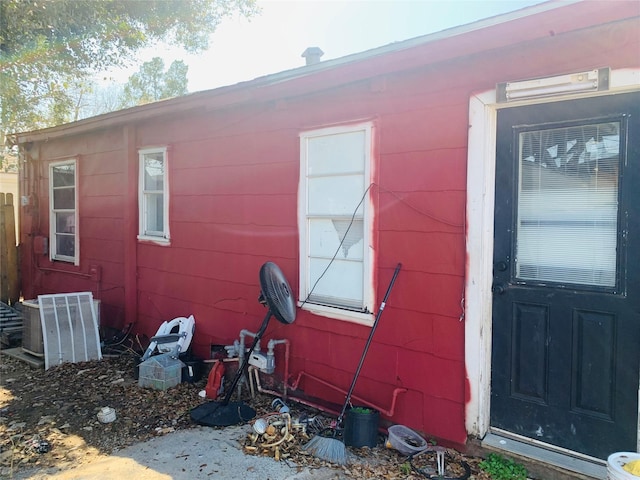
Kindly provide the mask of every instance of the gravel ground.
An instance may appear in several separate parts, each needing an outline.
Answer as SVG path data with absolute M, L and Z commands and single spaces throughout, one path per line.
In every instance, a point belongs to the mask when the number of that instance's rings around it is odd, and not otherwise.
M 35 471 L 60 472 L 96 462 L 139 444 L 153 448 L 155 439 L 191 429 L 203 430 L 190 420 L 190 409 L 206 401 L 197 394 L 205 387 L 206 377 L 195 383 L 183 383 L 164 391 L 140 388 L 134 375 L 137 356 L 124 354 L 91 362 L 61 365 L 45 371 L 4 355 L 0 355 L 0 478 L 27 478 L 24 472 Z M 344 468 L 328 464 L 299 449 L 315 433 L 297 424 L 287 432 L 287 440 L 279 443 L 278 448 L 265 446 L 278 441 L 277 432 L 270 438 L 257 438 L 250 426 L 237 438 L 238 448 L 247 459 L 257 456 L 266 457 L 273 462 L 278 460 L 294 468 L 312 471 L 324 468 L 333 468 L 338 478 L 358 478 L 413 479 L 428 478 L 435 467 L 436 454 L 426 454 L 414 459 L 413 470 L 410 461 L 394 450 L 386 448 L 383 435 L 375 448 L 349 449 L 352 461 Z M 450 478 L 466 477 L 463 463 L 469 466 L 469 479 L 488 480 L 488 476 L 478 468 L 479 458 L 465 456 L 448 449 L 445 457 Z M 244 400 L 257 410 L 258 417 L 273 418 L 270 405 L 273 397 L 261 395 Z M 298 408 L 296 404 L 291 406 L 291 419 L 308 416 L 324 424 L 332 420 L 318 412 Z M 115 409 L 117 419 L 112 423 L 101 423 L 96 416 L 105 405 Z

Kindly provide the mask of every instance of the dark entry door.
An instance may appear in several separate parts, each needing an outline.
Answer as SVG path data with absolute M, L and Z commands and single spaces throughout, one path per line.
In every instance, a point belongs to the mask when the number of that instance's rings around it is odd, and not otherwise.
M 635 93 L 501 110 L 498 115 L 495 214 L 491 427 L 603 459 L 614 451 L 636 451 L 638 422 L 638 388 L 640 347 L 640 93 Z

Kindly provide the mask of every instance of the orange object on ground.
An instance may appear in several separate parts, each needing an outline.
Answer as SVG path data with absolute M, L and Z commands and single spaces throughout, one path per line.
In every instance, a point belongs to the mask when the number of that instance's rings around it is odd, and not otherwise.
M 216 361 L 211 370 L 208 377 L 208 381 L 205 390 L 205 394 L 207 398 L 213 399 L 217 398 L 221 389 L 222 381 L 224 374 L 225 368 L 224 363 L 220 360 Z

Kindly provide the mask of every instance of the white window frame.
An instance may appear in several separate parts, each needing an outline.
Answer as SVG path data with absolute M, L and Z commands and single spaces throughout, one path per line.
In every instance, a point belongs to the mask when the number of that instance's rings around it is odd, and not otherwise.
M 375 295 L 373 275 L 373 229 L 374 207 L 371 196 L 373 145 L 373 127 L 370 122 L 357 124 L 338 126 L 307 131 L 300 133 L 300 173 L 298 197 L 299 261 L 299 306 L 303 309 L 318 315 L 372 326 Z M 358 311 L 344 307 L 317 304 L 307 300 L 313 286 L 309 276 L 310 250 L 310 234 L 308 208 L 308 188 L 309 140 L 325 136 L 350 133 L 363 132 L 365 136 L 363 182 L 364 186 L 363 215 L 363 234 L 364 238 L 363 265 L 363 311 Z M 348 207 L 355 209 L 356 205 Z
M 138 239 L 151 241 L 167 245 L 170 241 L 169 226 L 169 190 L 168 167 L 168 160 L 167 147 L 155 147 L 153 148 L 146 148 L 138 150 L 139 158 L 139 230 Z M 145 160 L 147 155 L 161 153 L 163 157 L 163 186 L 162 190 L 145 190 Z M 148 209 L 148 196 L 152 194 L 156 195 L 161 192 L 163 199 L 163 231 L 153 231 L 147 229 Z
M 49 210 L 50 240 L 49 257 L 51 261 L 59 261 L 72 263 L 77 266 L 79 263 L 79 234 L 78 211 L 78 179 L 77 162 L 75 158 L 49 163 L 49 198 L 50 206 Z M 54 203 L 54 190 L 61 188 L 70 188 L 70 186 L 60 187 L 54 187 L 53 174 L 53 169 L 57 166 L 73 165 L 74 175 L 74 209 L 56 209 Z M 70 256 L 57 253 L 57 222 L 56 213 L 73 213 L 74 225 L 74 255 Z M 69 232 L 59 232 L 63 234 Z

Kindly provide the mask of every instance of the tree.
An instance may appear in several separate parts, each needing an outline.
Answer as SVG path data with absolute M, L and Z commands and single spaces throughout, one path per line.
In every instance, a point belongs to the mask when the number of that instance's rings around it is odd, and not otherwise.
M 143 63 L 138 73 L 132 75 L 124 87 L 120 107 L 123 108 L 152 102 L 167 98 L 183 95 L 187 93 L 187 75 L 188 67 L 182 60 L 177 60 L 172 63 L 166 73 L 164 71 L 164 61 L 159 57 L 155 57 L 150 61 Z
M 78 119 L 90 117 L 106 113 L 117 110 L 121 108 L 122 98 L 124 88 L 123 84 L 117 83 L 113 83 L 106 85 L 102 85 L 92 82 L 85 91 L 76 92 L 76 103 L 78 106 Z
M 94 72 L 127 65 L 138 50 L 161 41 L 182 47 L 189 52 L 195 53 L 208 48 L 209 37 L 223 18 L 239 13 L 249 18 L 257 12 L 256 0 L 58 0 L 0 0 L 0 117 L 2 133 L 23 131 L 55 125 L 72 119 L 76 104 L 68 93 L 71 85 L 89 77 Z

